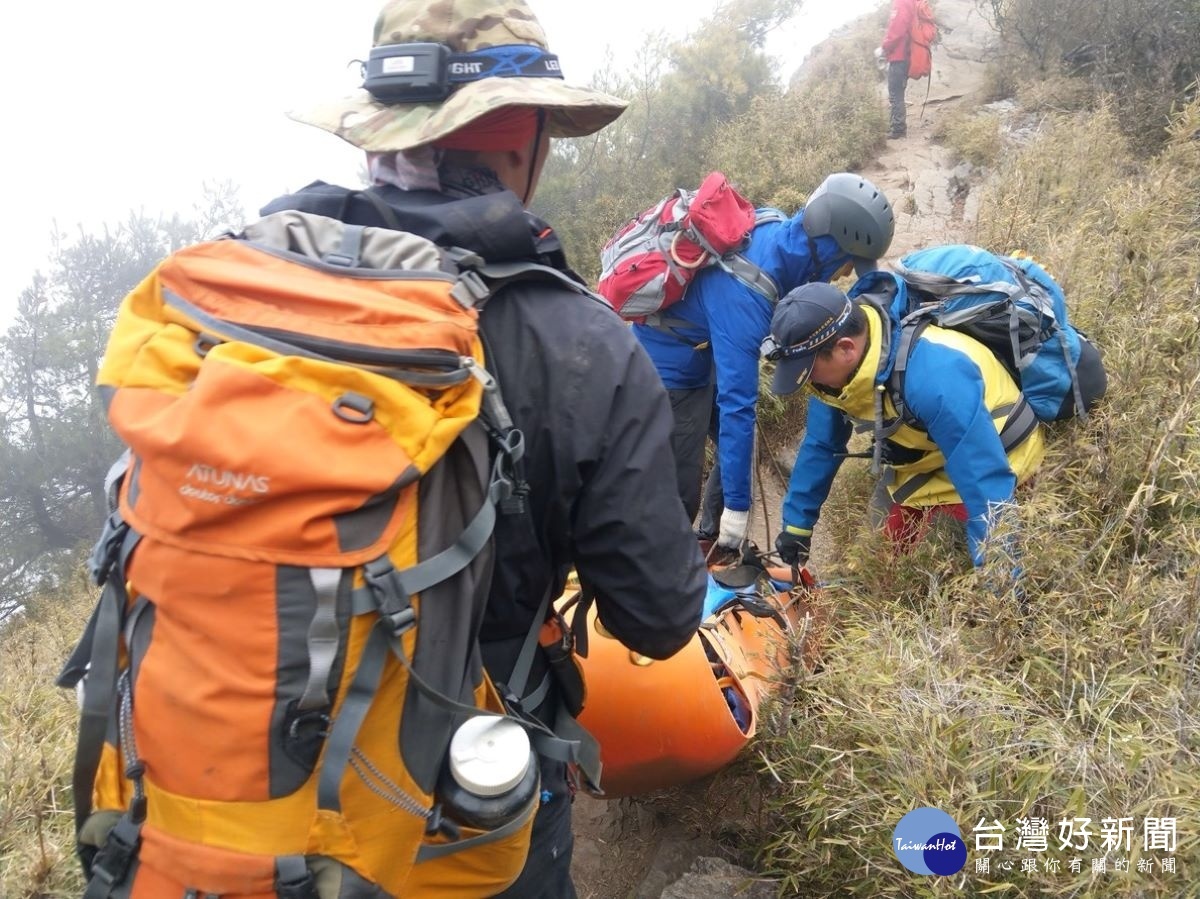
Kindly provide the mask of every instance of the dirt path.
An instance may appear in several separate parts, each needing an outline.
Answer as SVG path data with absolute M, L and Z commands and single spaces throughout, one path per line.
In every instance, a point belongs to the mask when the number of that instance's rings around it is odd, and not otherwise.
M 908 137 L 888 141 L 873 163 L 862 172 L 886 192 L 897 213 L 897 227 L 890 255 L 892 260 L 921 246 L 960 240 L 964 226 L 972 221 L 977 207 L 970 196 L 969 174 L 952 163 L 949 150 L 931 139 L 935 130 L 960 104 L 979 105 L 983 88 L 986 56 L 995 34 L 976 8 L 973 0 L 934 0 L 942 40 L 933 49 L 933 74 L 931 80 L 910 81 L 906 95 L 908 111 Z M 881 102 L 886 103 L 886 86 L 881 86 Z
M 960 104 L 978 105 L 984 77 L 984 58 L 994 34 L 977 11 L 974 0 L 932 0 L 941 30 L 941 43 L 933 48 L 934 70 L 926 100 L 926 81 L 910 82 L 908 93 L 908 137 L 888 142 L 863 173 L 886 192 L 897 212 L 897 228 L 890 255 L 892 260 L 920 246 L 961 240 L 977 209 L 968 168 L 953 164 L 950 152 L 931 138 L 938 124 Z M 707 781 L 649 798 L 608 802 L 577 796 L 573 812 L 576 839 L 572 871 L 581 899 L 659 899 L 664 889 L 691 868 L 696 859 L 723 854 L 715 808 L 740 788 L 744 800 L 746 783 L 731 791 L 731 774 L 722 772 Z M 762 499 L 756 494 L 750 536 L 761 548 L 769 547 L 778 526 L 780 504 L 785 485 L 768 463 L 759 466 L 768 522 L 763 522 Z M 829 550 L 817 533 L 813 555 L 814 569 L 820 572 L 822 559 Z M 782 458 L 794 452 L 799 435 L 789 446 L 772 448 Z M 886 104 L 886 87 L 881 85 L 880 102 Z M 711 888 L 696 894 L 716 897 Z M 674 888 L 671 895 L 692 895 Z

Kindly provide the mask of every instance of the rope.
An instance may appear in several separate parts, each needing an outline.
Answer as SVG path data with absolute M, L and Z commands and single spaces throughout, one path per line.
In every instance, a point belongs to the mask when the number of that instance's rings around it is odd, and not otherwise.
M 765 481 L 761 473 L 762 461 L 759 444 L 760 439 L 768 454 L 775 458 L 766 438 L 761 424 L 756 419 L 756 439 L 754 443 L 755 473 L 759 491 L 759 495 L 762 508 L 764 529 L 768 543 L 768 552 L 771 535 L 771 531 L 769 510 L 765 487 Z

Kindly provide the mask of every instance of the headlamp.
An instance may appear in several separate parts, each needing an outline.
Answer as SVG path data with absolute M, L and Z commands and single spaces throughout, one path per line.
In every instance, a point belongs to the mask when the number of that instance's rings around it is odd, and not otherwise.
M 763 340 L 760 345 L 760 354 L 762 359 L 769 361 L 778 361 L 783 355 L 785 347 L 778 343 L 773 335 L 768 334 Z
M 363 68 L 364 79 L 363 86 L 377 101 L 385 104 L 441 102 L 460 84 L 496 77 L 545 77 L 562 78 L 558 57 L 534 45 L 503 45 L 462 53 L 454 53 L 444 44 L 428 42 L 383 45 L 373 48 Z

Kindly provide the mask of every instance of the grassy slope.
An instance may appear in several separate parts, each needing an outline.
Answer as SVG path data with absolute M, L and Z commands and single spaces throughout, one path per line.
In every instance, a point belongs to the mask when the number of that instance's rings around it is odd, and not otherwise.
M 80 896 L 82 883 L 73 855 L 73 820 L 70 784 L 76 722 L 78 713 L 74 694 L 54 687 L 54 679 L 89 613 L 93 597 L 82 583 L 69 595 L 43 598 L 24 619 L 5 629 L 0 645 L 0 898 Z
M 770 828 L 762 836 L 765 862 L 799 895 L 1186 896 L 1200 875 L 1200 763 L 1197 607 L 1200 602 L 1200 358 L 1197 305 L 1200 265 L 1195 252 L 1200 224 L 1200 105 L 1181 113 L 1170 146 L 1153 161 L 1136 161 L 1103 108 L 1048 118 L 1034 144 L 1001 152 L 973 240 L 1002 250 L 1024 248 L 1043 260 L 1066 287 L 1074 318 L 1103 348 L 1110 377 L 1109 396 L 1090 421 L 1052 427 L 1050 453 L 1034 488 L 1023 496 L 1019 536 L 1030 603 L 1024 614 L 1008 595 L 993 595 L 991 573 L 968 571 L 950 536 L 936 534 L 911 556 L 894 560 L 857 522 L 868 484 L 863 477 L 844 477 L 835 499 L 842 511 L 829 526 L 838 529 L 847 548 L 828 593 L 840 622 L 823 672 L 800 685 L 797 706 L 764 750 L 777 777 Z M 960 878 L 921 878 L 904 871 L 889 850 L 893 827 L 905 812 L 922 804 L 943 808 L 960 824 L 972 852 Z M 1092 872 L 1103 818 L 1133 817 L 1132 850 L 1108 853 L 1105 873 Z M 974 825 L 999 819 L 1009 830 L 1005 852 L 992 855 L 990 873 L 976 873 Z M 1143 852 L 1144 818 L 1175 817 L 1179 833 L 1176 852 Z M 1059 820 L 1092 817 L 1090 850 L 1059 852 Z M 1047 820 L 1048 852 L 1015 849 L 1018 821 Z M 1164 872 L 1160 859 L 1174 857 L 1177 873 Z M 1081 874 L 1067 871 L 1073 857 L 1082 858 Z M 1045 870 L 1048 857 L 1060 859 L 1060 872 Z M 1113 870 L 1119 857 L 1128 860 L 1130 871 Z M 1036 859 L 1036 871 L 1022 870 L 1024 858 Z

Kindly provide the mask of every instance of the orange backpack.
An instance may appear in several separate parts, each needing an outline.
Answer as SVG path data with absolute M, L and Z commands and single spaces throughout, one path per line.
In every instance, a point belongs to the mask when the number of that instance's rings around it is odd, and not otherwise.
M 171 255 L 123 301 L 98 377 L 112 426 L 129 448 L 128 468 L 118 476 L 119 498 L 91 563 L 102 597 L 58 683 L 81 688 L 82 714 L 74 782 L 78 841 L 92 897 L 220 896 L 227 899 L 493 895 L 514 881 L 524 864 L 539 793 L 536 774 L 525 776 L 512 819 L 489 827 L 454 821 L 439 801 L 451 736 L 463 721 L 480 715 L 519 723 L 535 748 L 578 761 L 580 744 L 565 743 L 500 697 L 481 667 L 477 635 L 489 591 L 494 517 L 509 511 L 522 445 L 484 362 L 477 310 L 500 283 L 536 269 L 583 290 L 551 269 L 522 262 L 494 268 L 461 251 L 447 251 L 415 235 L 293 211 L 262 218 L 239 235 L 187 247 Z
M 931 45 L 937 40 L 938 32 L 936 22 L 928 0 L 916 0 L 914 21 L 910 33 L 909 78 L 914 80 L 930 76 L 932 69 Z

